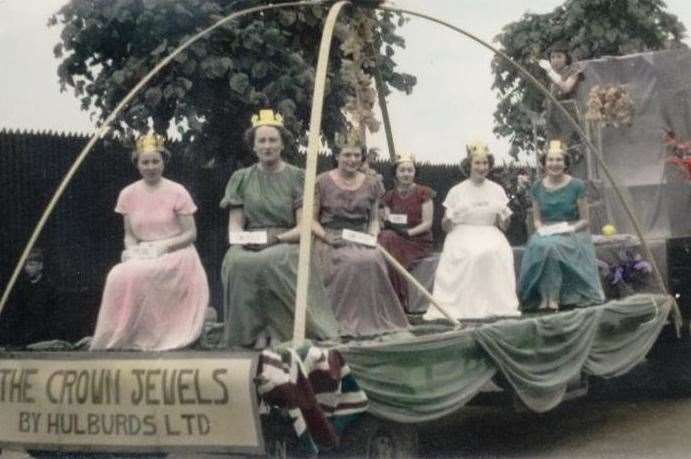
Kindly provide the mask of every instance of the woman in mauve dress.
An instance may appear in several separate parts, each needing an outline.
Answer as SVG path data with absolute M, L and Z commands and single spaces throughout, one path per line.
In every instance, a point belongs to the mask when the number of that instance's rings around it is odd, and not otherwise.
M 229 345 L 261 348 L 268 344 L 267 339 L 279 342 L 292 338 L 297 276 L 299 231 L 298 224 L 302 209 L 301 203 L 303 191 L 304 171 L 283 161 L 280 154 L 292 139 L 283 125 L 281 116 L 269 110 L 260 110 L 260 114 L 253 117 L 253 125 L 245 134 L 246 145 L 257 155 L 258 162 L 252 166 L 238 170 L 230 178 L 220 206 L 229 209 L 229 240 L 232 232 L 250 231 L 255 232 L 266 231 L 268 241 L 262 245 L 249 245 L 231 244 L 224 258 L 221 276 L 224 288 L 225 338 Z M 306 320 L 306 334 L 308 338 L 319 340 L 338 338 L 338 326 L 314 257 L 308 287 L 308 306 Z
M 193 343 L 200 335 L 209 298 L 207 277 L 193 243 L 196 238 L 196 228 L 193 214 L 197 209 L 188 191 L 181 185 L 162 176 L 169 153 L 164 147 L 164 138 L 154 133 L 138 138 L 132 159 L 143 178 L 127 186 L 120 193 L 115 210 L 124 216 L 125 248 L 122 254 L 122 262 L 113 267 L 107 278 L 94 336 L 90 346 L 91 350 L 118 349 L 157 351 L 181 348 Z
M 383 200 L 384 208 L 385 228 L 379 235 L 379 243 L 385 249 L 404 267 L 408 270 L 419 260 L 431 255 L 433 245 L 432 225 L 434 212 L 433 199 L 436 193 L 430 188 L 415 183 L 416 169 L 413 155 L 400 155 L 394 166 L 395 187 L 385 193 Z M 408 283 L 398 271 L 389 265 L 389 276 L 392 284 L 404 309 L 408 312 Z
M 346 241 L 342 237 L 343 230 L 347 229 L 370 234 L 376 238 L 379 232 L 378 206 L 381 195 L 381 187 L 376 178 L 359 171 L 363 156 L 363 148 L 358 142 L 352 141 L 339 145 L 336 156 L 337 167 L 318 176 L 316 186 L 316 199 L 319 216 L 315 231 L 322 242 L 316 248 L 322 259 L 328 293 L 337 319 L 345 335 L 354 336 L 367 336 L 408 328 L 407 320 L 397 295 L 390 282 L 385 260 L 374 248 Z

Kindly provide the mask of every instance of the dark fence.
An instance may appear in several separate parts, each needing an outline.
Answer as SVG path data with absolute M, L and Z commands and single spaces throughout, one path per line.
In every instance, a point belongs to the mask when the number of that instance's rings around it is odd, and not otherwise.
M 46 271 L 75 303 L 67 306 L 88 331 L 97 313 L 103 284 L 110 268 L 118 261 L 123 245 L 123 227 L 121 218 L 113 210 L 119 190 L 139 177 L 129 161 L 130 152 L 116 142 L 100 141 L 77 173 L 49 220 L 38 243 L 45 251 Z M 4 287 L 36 223 L 59 184 L 88 138 L 83 135 L 4 131 L 0 132 L 0 175 L 2 179 L 0 198 L 0 284 Z M 220 268 L 227 247 L 226 238 L 227 214 L 219 209 L 218 204 L 232 170 L 222 165 L 211 168 L 206 168 L 175 153 L 177 146 L 172 143 L 173 156 L 166 169 L 166 176 L 185 185 L 192 195 L 199 208 L 196 218 L 198 229 L 197 247 L 208 274 L 211 285 L 213 306 L 221 305 Z M 419 164 L 418 181 L 436 190 L 434 230 L 439 247 L 442 241 L 440 222 L 443 212 L 441 204 L 448 190 L 462 178 L 457 165 Z M 387 188 L 392 184 L 390 162 L 379 162 L 374 165 L 384 177 Z M 330 158 L 320 156 L 319 169 L 326 170 L 332 166 Z

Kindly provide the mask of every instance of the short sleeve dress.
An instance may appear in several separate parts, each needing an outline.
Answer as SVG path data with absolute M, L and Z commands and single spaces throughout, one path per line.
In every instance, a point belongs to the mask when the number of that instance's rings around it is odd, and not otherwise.
M 535 310 L 543 298 L 554 298 L 562 305 L 583 306 L 602 303 L 605 299 L 597 269 L 595 252 L 590 233 L 586 231 L 545 236 L 535 233 L 529 240 L 521 264 L 519 284 L 519 295 L 523 310 Z M 586 195 L 586 187 L 582 180 L 572 177 L 568 184 L 555 190 L 546 189 L 540 180 L 531 187 L 531 194 L 534 201 L 540 208 L 542 222 L 548 224 L 562 222 L 571 222 L 579 219 L 578 200 Z
M 515 290 L 515 275 L 512 249 L 503 233 L 496 225 L 498 217 L 508 218 L 510 214 L 508 207 L 508 198 L 503 188 L 495 182 L 486 179 L 479 184 L 467 179 L 450 190 L 443 204 L 447 215 L 455 225 L 446 237 L 435 276 L 433 295 L 452 316 L 458 319 L 482 319 L 491 317 L 519 316 L 518 301 Z M 425 317 L 431 319 L 443 317 L 438 310 L 430 308 Z
M 200 335 L 209 298 L 209 291 L 207 277 L 194 245 L 188 246 L 153 259 L 132 259 L 116 265 L 108 274 L 91 349 L 123 349 L 155 351 L 182 348 L 194 342 Z M 193 215 L 197 209 L 190 195 L 182 185 L 164 178 L 158 188 L 152 190 L 141 180 L 126 187 L 120 192 L 115 211 L 128 217 L 133 233 L 139 241 L 153 241 L 167 239 L 179 235 L 182 230 L 177 217 L 181 215 Z
M 299 250 L 297 244 L 280 243 L 258 251 L 248 250 L 241 246 L 231 246 L 225 255 L 221 273 L 224 292 L 224 308 L 226 320 L 225 338 L 230 345 L 250 347 L 260 334 L 265 332 L 275 340 L 284 341 L 292 338 Z M 245 230 L 273 230 L 280 232 L 295 227 L 295 210 L 301 206 L 304 171 L 287 163 L 280 172 L 267 172 L 255 164 L 235 172 L 231 177 L 220 205 L 224 208 L 242 208 L 246 223 Z M 321 275 L 313 256 L 308 289 L 308 303 L 306 331 L 307 338 L 324 340 L 338 337 L 339 331 L 323 282 Z
M 390 281 L 385 260 L 374 248 L 351 244 L 336 248 L 320 243 L 318 249 L 324 259 L 327 290 L 337 319 L 344 333 L 351 336 L 368 336 L 408 328 L 408 322 L 397 295 Z M 319 205 L 319 221 L 327 232 L 339 233 L 344 229 L 366 232 L 370 220 L 378 211 L 375 205 L 381 196 L 381 187 L 376 178 L 367 175 L 361 186 L 354 190 L 340 188 L 334 181 L 328 171 L 317 177 L 316 187 Z
M 408 270 L 419 260 L 431 255 L 433 246 L 433 237 L 431 229 L 421 234 L 411 237 L 391 229 L 385 229 L 379 233 L 379 243 Z M 429 202 L 434 198 L 435 193 L 430 187 L 414 184 L 412 190 L 404 195 L 396 189 L 389 190 L 385 194 L 382 201 L 384 206 L 388 208 L 393 215 L 405 215 L 407 223 L 401 225 L 403 229 L 409 229 L 418 226 L 422 221 L 422 207 L 424 203 Z M 408 302 L 408 282 L 393 268 L 389 265 L 388 269 L 391 282 L 403 307 L 407 310 Z M 398 224 L 389 222 L 392 227 Z

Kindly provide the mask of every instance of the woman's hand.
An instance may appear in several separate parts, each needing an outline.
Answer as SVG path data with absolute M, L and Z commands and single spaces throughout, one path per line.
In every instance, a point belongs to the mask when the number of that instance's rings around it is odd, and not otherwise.
M 344 240 L 340 234 L 336 234 L 327 232 L 324 239 L 327 244 L 335 248 L 338 248 L 343 246 L 346 245 L 346 241 Z

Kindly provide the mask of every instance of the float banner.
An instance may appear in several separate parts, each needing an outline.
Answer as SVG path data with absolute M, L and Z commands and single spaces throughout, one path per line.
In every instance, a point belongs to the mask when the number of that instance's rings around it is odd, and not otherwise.
M 264 448 L 258 413 L 256 389 L 253 380 L 256 374 L 257 356 L 247 353 L 170 352 L 162 353 L 90 352 L 66 353 L 17 352 L 0 354 L 0 447 L 70 451 L 119 452 L 166 452 L 170 451 L 263 454 Z

